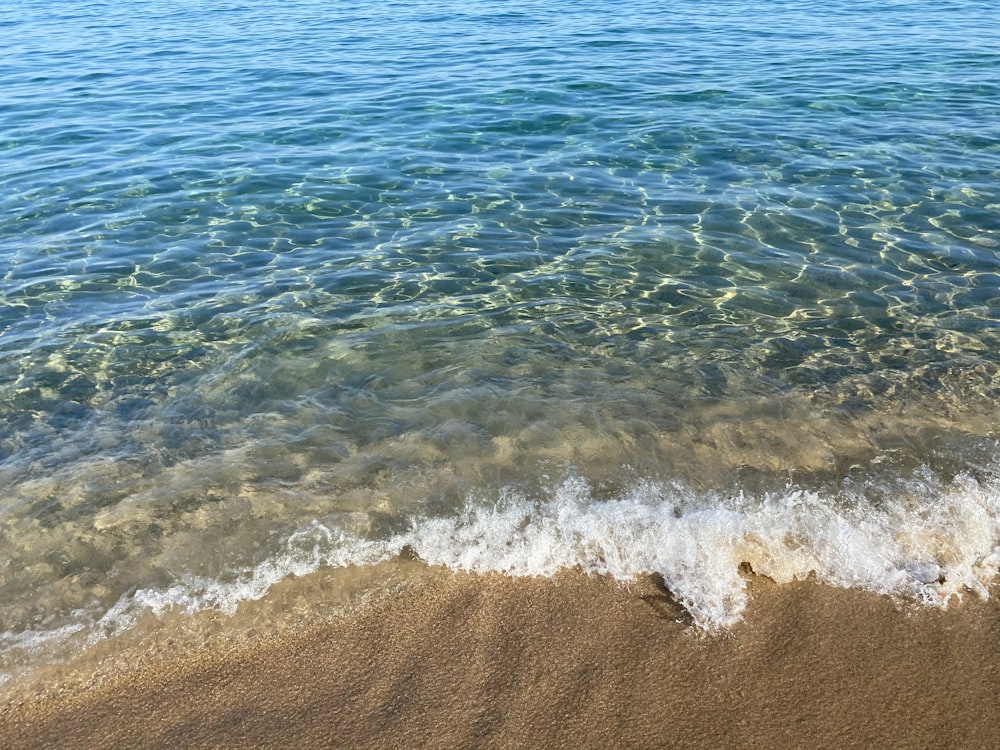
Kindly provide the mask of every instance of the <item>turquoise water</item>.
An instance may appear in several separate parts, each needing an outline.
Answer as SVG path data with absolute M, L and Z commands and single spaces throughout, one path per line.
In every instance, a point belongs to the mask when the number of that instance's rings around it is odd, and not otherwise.
M 738 620 L 744 601 L 741 561 L 781 581 L 809 575 L 940 604 L 994 580 L 1000 547 L 996 440 L 1000 391 L 1000 31 L 991 2 L 654 2 L 406 1 L 377 4 L 296 0 L 97 2 L 64 0 L 0 9 L 0 633 L 9 664 L 67 637 L 94 638 L 124 627 L 145 609 L 231 607 L 291 572 L 379 560 L 407 545 L 426 560 L 462 568 L 545 574 L 569 565 L 623 577 L 657 570 L 701 625 Z

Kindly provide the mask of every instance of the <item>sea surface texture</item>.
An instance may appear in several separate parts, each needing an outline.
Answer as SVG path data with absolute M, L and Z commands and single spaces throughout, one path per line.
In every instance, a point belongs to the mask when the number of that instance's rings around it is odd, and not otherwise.
M 386 1 L 39 0 L 0 8 L 0 674 L 10 674 L 42 653 L 118 633 L 150 610 L 232 608 L 289 575 L 407 555 L 458 569 L 546 575 L 570 566 L 623 579 L 656 572 L 698 626 L 723 628 L 743 616 L 747 566 L 780 582 L 809 577 L 943 607 L 972 592 L 986 595 L 1000 565 L 1000 26 L 995 2 L 931 0 L 666 0 L 406 0 Z

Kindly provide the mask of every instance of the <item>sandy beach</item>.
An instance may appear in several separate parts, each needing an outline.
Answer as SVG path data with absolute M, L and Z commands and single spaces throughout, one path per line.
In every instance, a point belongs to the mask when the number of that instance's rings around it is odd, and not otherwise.
M 0 737 L 5 748 L 482 748 L 551 747 L 724 748 L 993 748 L 1000 737 L 1000 601 L 969 597 L 949 610 L 921 609 L 880 596 L 807 582 L 779 586 L 751 574 L 752 604 L 745 622 L 725 633 L 707 634 L 685 623 L 684 612 L 653 577 L 625 587 L 609 580 L 569 572 L 550 579 L 444 573 L 411 563 L 405 590 L 373 597 L 344 614 L 322 619 L 294 616 L 296 598 L 325 583 L 300 578 L 226 622 L 217 615 L 199 632 L 186 617 L 187 636 L 170 634 L 171 623 L 160 623 L 130 644 L 106 644 L 8 697 L 0 719 Z M 287 614 L 273 632 L 259 629 L 269 610 Z
M 1000 750 L 1000 63 L 996 2 L 948 2 L 573 2 L 433 0 L 375 3 L 36 0 L 0 3 L 0 622 L 0 750 L 568 748 Z

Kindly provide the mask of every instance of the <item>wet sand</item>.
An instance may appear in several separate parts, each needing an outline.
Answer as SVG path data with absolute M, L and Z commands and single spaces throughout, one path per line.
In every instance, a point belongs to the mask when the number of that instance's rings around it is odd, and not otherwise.
M 684 623 L 684 613 L 652 578 L 624 587 L 607 580 L 568 572 L 549 580 L 437 573 L 424 575 L 400 594 L 381 596 L 334 618 L 286 617 L 273 633 L 257 624 L 230 638 L 226 626 L 197 645 L 179 645 L 157 624 L 158 647 L 116 644 L 47 675 L 44 688 L 10 695 L 0 711 L 0 746 L 7 748 L 650 748 L 995 748 L 1000 746 L 1000 602 L 969 597 L 948 611 L 920 609 L 879 596 L 806 582 L 782 586 L 751 576 L 753 600 L 745 622 L 725 634 L 707 635 Z M 291 587 L 268 606 L 292 613 Z

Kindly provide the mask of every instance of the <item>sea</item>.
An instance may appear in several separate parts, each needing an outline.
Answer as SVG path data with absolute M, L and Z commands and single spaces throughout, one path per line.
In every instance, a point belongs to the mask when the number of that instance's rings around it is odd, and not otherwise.
M 656 574 L 697 628 L 724 632 L 746 615 L 749 571 L 781 584 L 806 579 L 885 594 L 916 607 L 960 606 L 964 597 L 988 596 L 1000 569 L 1000 31 L 995 2 L 972 0 L 559 0 L 37 0 L 0 6 L 0 682 L 69 645 L 86 646 L 168 613 L 231 612 L 284 580 L 322 570 L 359 570 L 402 557 L 463 571 L 546 577 L 569 568 L 626 581 Z

